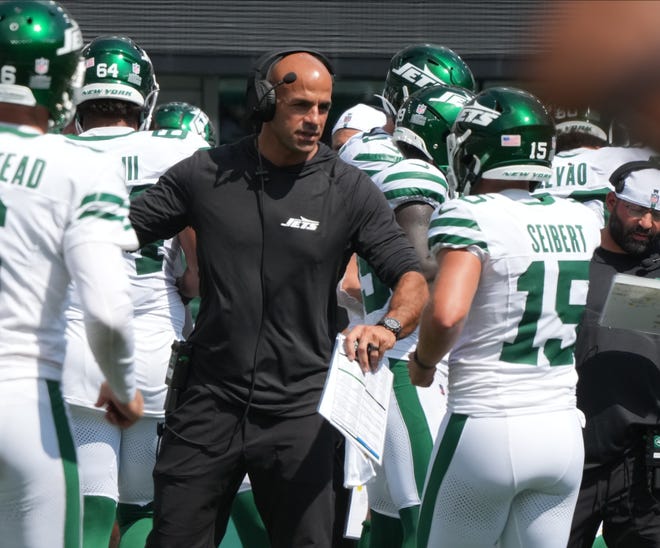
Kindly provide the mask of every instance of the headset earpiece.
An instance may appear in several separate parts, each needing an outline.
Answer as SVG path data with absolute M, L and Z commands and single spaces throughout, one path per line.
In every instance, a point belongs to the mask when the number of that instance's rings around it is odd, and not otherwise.
M 260 122 L 267 122 L 273 119 L 275 113 L 276 97 L 274 87 L 266 78 L 262 79 L 256 80 L 254 84 L 257 103 L 253 109 L 253 114 Z
M 276 96 L 273 84 L 268 81 L 268 76 L 273 65 L 288 55 L 301 52 L 308 53 L 321 61 L 334 78 L 334 70 L 330 61 L 324 54 L 316 50 L 301 48 L 290 48 L 268 52 L 257 59 L 253 67 L 253 71 L 248 80 L 246 93 L 247 113 L 249 119 L 258 124 L 272 120 L 275 114 Z

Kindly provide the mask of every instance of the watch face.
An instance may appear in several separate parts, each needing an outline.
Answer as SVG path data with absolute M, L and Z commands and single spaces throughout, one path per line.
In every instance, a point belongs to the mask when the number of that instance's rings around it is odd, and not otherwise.
M 399 321 L 393 318 L 387 317 L 382 319 L 379 323 L 391 331 L 397 334 L 401 331 L 401 325 Z

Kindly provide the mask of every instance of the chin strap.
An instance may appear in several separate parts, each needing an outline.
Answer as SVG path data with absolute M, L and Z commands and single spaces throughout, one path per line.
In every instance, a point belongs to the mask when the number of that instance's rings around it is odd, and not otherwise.
M 144 118 L 142 119 L 138 129 L 141 131 L 145 130 L 149 130 L 151 126 L 152 116 L 156 105 L 160 90 L 156 82 L 154 88 L 145 99 L 145 103 L 143 109 L 143 114 Z
M 397 115 L 397 111 L 392 103 L 381 94 L 375 94 L 373 95 L 381 100 L 382 107 L 386 114 L 392 118 L 396 120 Z

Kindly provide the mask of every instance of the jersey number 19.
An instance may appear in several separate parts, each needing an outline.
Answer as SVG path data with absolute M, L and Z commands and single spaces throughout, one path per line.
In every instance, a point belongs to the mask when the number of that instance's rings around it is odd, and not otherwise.
M 518 291 L 527 293 L 523 315 L 518 325 L 516 337 L 512 343 L 504 343 L 500 357 L 503 362 L 533 365 L 539 365 L 539 351 L 541 349 L 551 366 L 569 365 L 573 363 L 573 345 L 562 346 L 562 339 L 550 338 L 536 343 L 539 321 L 543 315 L 551 318 L 554 314 L 562 323 L 577 325 L 581 319 L 585 304 L 571 304 L 571 291 L 573 282 L 579 280 L 588 280 L 589 268 L 589 261 L 557 261 L 558 272 L 555 285 L 551 281 L 554 277 L 546 275 L 546 261 L 534 261 L 518 279 L 517 287 Z M 549 303 L 554 303 L 553 310 L 544 310 L 544 306 L 549 309 Z M 546 293 L 548 297 L 552 296 L 555 298 L 543 298 Z

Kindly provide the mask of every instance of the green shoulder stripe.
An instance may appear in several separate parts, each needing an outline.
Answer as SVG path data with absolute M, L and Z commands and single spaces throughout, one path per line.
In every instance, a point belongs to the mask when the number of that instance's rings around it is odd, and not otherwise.
M 402 157 L 396 155 L 379 153 L 358 153 L 353 159 L 353 161 L 377 161 L 382 162 L 395 163 L 399 161 Z
M 416 179 L 430 181 L 444 186 L 448 185 L 444 180 L 436 174 L 432 173 L 428 173 L 419 171 L 408 171 L 406 172 L 402 172 L 394 173 L 385 177 L 383 183 L 389 183 L 400 180 L 411 179 Z
M 482 241 L 453 234 L 442 233 L 440 234 L 429 236 L 429 247 L 433 247 L 434 245 L 441 244 L 444 246 L 450 246 L 461 247 L 476 246 L 486 251 L 489 249 L 486 243 Z
M 78 219 L 82 219 L 88 217 L 95 217 L 107 220 L 124 222 L 126 216 L 95 210 L 88 210 L 79 215 Z
M 594 200 L 599 200 L 604 202 L 606 195 L 611 191 L 608 187 L 603 187 L 597 189 L 573 191 L 568 197 L 581 202 L 589 201 Z
M 407 188 L 403 188 L 388 190 L 384 192 L 385 197 L 390 201 L 396 201 L 397 199 L 411 197 L 426 197 L 438 202 L 439 203 L 443 203 L 446 198 L 442 193 L 422 188 L 415 188 L 409 187 Z
M 460 218 L 456 217 L 451 217 L 440 215 L 440 216 L 432 220 L 430 225 L 431 227 L 446 226 L 444 227 L 451 226 L 474 229 L 479 231 L 479 226 L 477 222 L 471 219 Z
M 119 205 L 126 205 L 125 201 L 123 197 L 112 194 L 106 193 L 93 193 L 85 196 L 81 202 L 81 206 L 94 202 L 105 202 L 114 204 Z

